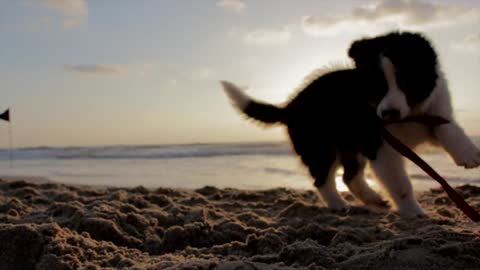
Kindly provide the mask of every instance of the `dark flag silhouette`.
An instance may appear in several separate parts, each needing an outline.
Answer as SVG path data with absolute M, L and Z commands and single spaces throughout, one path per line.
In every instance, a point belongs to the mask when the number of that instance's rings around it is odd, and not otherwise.
M 1 114 L 0 115 L 0 119 L 10 122 L 10 116 L 9 109 L 6 110 L 6 111 Z
M 10 110 L 9 108 L 1 114 L 0 115 L 0 119 L 9 122 L 9 159 L 10 167 L 12 167 L 13 158 L 12 149 L 12 131 L 10 117 Z

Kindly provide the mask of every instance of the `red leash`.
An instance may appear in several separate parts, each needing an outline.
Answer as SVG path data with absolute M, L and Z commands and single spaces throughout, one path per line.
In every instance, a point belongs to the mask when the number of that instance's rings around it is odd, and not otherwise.
M 422 169 L 439 183 L 446 192 L 450 198 L 464 214 L 468 216 L 473 222 L 480 222 L 480 214 L 467 203 L 447 182 L 444 178 L 439 175 L 436 171 L 414 152 L 391 134 L 390 132 L 383 128 L 382 136 L 391 146 L 401 154 L 409 159 Z M 410 122 L 414 121 L 432 126 L 448 123 L 449 121 L 439 117 L 433 116 L 423 116 L 419 117 L 414 117 L 395 122 L 388 122 L 387 124 Z

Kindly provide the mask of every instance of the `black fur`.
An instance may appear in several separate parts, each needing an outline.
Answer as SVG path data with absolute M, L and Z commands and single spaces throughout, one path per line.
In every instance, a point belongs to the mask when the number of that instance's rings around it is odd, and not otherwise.
M 382 144 L 380 129 L 382 124 L 376 116 L 375 110 L 369 105 L 369 92 L 375 93 L 382 90 L 377 87 L 386 87 L 386 83 L 383 83 L 383 74 L 364 74 L 357 69 L 346 69 L 331 72 L 324 75 L 315 80 L 288 103 L 285 107 L 281 108 L 268 104 L 251 101 L 243 111 L 248 116 L 260 121 L 270 123 L 280 122 L 286 125 L 294 149 L 308 168 L 315 181 L 316 186 L 323 185 L 329 173 L 334 162 L 338 159 L 344 168 L 345 173 L 344 177 L 345 181 L 351 180 L 358 170 L 361 161 L 357 160 L 357 153 L 375 160 L 377 150 Z
M 252 102 L 242 111 L 247 115 L 252 118 L 267 124 L 273 124 L 281 121 L 283 117 L 282 115 L 283 113 L 282 109 L 272 105 L 260 102 Z
M 404 32 L 395 32 L 373 38 L 357 40 L 351 46 L 347 54 L 355 61 L 355 68 L 332 71 L 316 79 L 282 108 L 252 100 L 243 111 L 248 116 L 268 124 L 281 123 L 286 125 L 294 149 L 315 179 L 315 186 L 319 187 L 323 185 L 335 161 L 338 160 L 344 168 L 344 181 L 349 182 L 365 164 L 362 158 L 358 159 L 358 153 L 371 160 L 375 160 L 378 149 L 382 146 L 381 130 L 383 124 L 377 115 L 375 108 L 388 91 L 388 86 L 379 60 L 384 56 L 390 58 L 397 72 L 396 77 L 401 90 L 405 92 L 409 106 L 415 106 L 429 96 L 435 85 L 438 76 L 436 68 L 437 57 L 429 42 L 421 34 Z
M 434 88 L 438 77 L 437 69 L 437 56 L 430 42 L 422 35 L 418 33 L 406 32 L 393 32 L 386 35 L 358 40 L 353 43 L 350 48 L 348 54 L 355 62 L 357 68 L 364 70 L 372 70 L 378 67 L 379 56 L 384 56 L 389 58 L 395 67 L 397 82 L 400 88 L 406 95 L 408 104 L 412 107 L 419 104 L 428 97 Z M 381 92 L 376 95 L 381 99 L 386 94 Z

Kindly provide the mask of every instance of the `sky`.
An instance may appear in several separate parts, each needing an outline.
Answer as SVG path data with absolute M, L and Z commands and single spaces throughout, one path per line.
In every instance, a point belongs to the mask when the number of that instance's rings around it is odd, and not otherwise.
M 245 0 L 144 0 L 138 1 L 116 0 L 0 0 L 0 111 L 11 108 L 13 142 L 15 146 L 59 146 L 236 142 L 267 141 L 283 141 L 287 138 L 282 127 L 266 129 L 245 120 L 232 107 L 221 88 L 219 80 L 228 80 L 244 87 L 249 95 L 274 103 L 283 103 L 311 70 L 327 65 L 348 62 L 347 49 L 353 40 L 384 33 L 391 30 L 421 31 L 434 43 L 449 84 L 457 119 L 469 135 L 480 135 L 480 1 L 359 0 L 338 1 L 276 0 L 249 1 Z M 0 125 L 0 148 L 8 147 L 8 125 L 4 121 Z

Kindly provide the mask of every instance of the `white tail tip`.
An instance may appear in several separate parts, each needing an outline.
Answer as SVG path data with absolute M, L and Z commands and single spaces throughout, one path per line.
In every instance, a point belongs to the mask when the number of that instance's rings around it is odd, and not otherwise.
M 222 85 L 224 90 L 231 100 L 234 105 L 234 106 L 243 111 L 251 101 L 251 98 L 246 95 L 240 88 L 232 83 L 225 81 L 219 81 Z

